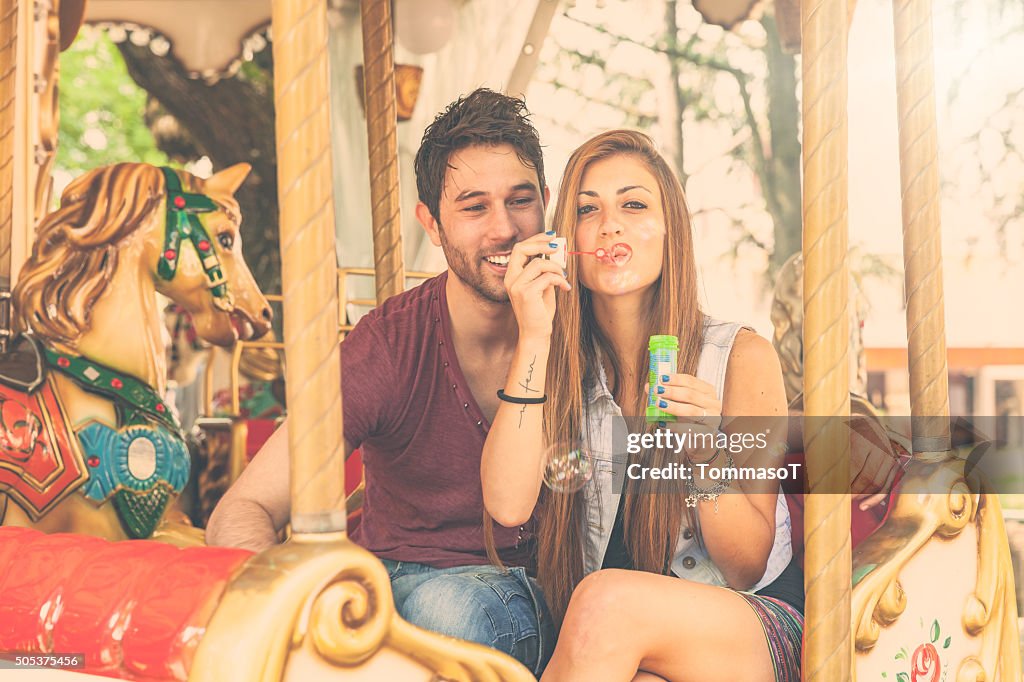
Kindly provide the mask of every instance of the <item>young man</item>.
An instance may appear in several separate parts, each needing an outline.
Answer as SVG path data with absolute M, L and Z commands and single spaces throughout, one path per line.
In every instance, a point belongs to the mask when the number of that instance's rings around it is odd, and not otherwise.
M 342 344 L 342 379 L 346 452 L 361 446 L 366 485 L 362 519 L 351 538 L 376 554 L 389 570 L 397 611 L 408 621 L 426 629 L 492 646 L 513 656 L 538 673 L 552 649 L 553 629 L 542 596 L 523 568 L 531 563 L 533 544 L 529 527 L 495 529 L 495 543 L 509 572 L 489 564 L 484 547 L 480 455 L 517 340 L 517 326 L 503 282 L 512 245 L 542 231 L 547 194 L 539 139 L 522 101 L 481 88 L 451 105 L 425 132 L 415 163 L 419 200 L 415 213 L 434 244 L 442 247 L 449 266 L 446 273 L 390 300 L 363 318 Z M 207 543 L 261 549 L 274 543 L 289 517 L 286 425 L 276 432 L 215 509 L 207 529 Z

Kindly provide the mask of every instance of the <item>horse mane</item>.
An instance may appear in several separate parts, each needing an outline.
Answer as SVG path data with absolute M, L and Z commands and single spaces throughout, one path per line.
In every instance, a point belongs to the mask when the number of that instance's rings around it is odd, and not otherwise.
M 120 242 L 143 226 L 155 211 L 160 210 L 166 194 L 164 177 L 160 169 L 152 165 L 139 163 L 121 163 L 92 170 L 72 181 L 62 193 L 60 207 L 45 217 L 38 226 L 30 257 L 22 269 L 13 296 L 17 331 L 30 331 L 42 339 L 75 345 L 80 337 L 90 329 L 92 308 L 105 291 L 117 269 Z M 199 191 L 202 183 L 189 173 L 179 172 L 185 191 Z M 232 198 L 218 197 L 218 204 L 233 203 L 237 213 L 237 205 Z

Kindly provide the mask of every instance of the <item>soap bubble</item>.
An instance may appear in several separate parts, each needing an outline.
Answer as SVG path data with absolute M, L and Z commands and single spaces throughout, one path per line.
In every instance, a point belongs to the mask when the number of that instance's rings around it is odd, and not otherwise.
M 560 443 L 548 447 L 545 453 L 544 459 L 543 482 L 553 491 L 563 493 L 570 493 L 578 491 L 592 478 L 594 471 L 594 460 L 590 453 L 581 447 Z

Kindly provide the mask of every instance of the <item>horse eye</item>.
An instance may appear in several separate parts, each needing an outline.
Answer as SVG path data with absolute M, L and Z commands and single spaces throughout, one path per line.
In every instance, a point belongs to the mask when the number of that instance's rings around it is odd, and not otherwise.
M 220 245 L 223 249 L 228 250 L 232 248 L 234 241 L 234 237 L 231 233 L 227 232 L 223 232 L 218 235 L 217 238 Z

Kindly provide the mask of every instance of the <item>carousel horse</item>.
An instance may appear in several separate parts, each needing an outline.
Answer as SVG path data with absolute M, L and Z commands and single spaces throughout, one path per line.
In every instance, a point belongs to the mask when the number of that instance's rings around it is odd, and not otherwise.
M 348 542 L 294 540 L 257 555 L 242 549 L 179 546 L 148 540 L 108 542 L 153 534 L 167 540 L 172 499 L 188 478 L 189 460 L 172 412 L 161 398 L 166 380 L 163 316 L 154 293 L 160 292 L 188 311 L 201 338 L 220 346 L 270 331 L 270 309 L 242 259 L 234 194 L 249 168 L 236 165 L 204 182 L 187 174 L 140 164 L 124 164 L 87 173 L 66 189 L 60 209 L 45 219 L 14 294 L 20 337 L 0 365 L 0 504 L 8 506 L 0 536 L 0 651 L 50 655 L 58 651 L 82 652 L 84 672 L 127 679 L 165 680 L 378 679 L 533 679 L 518 663 L 487 648 L 418 630 L 400 619 L 392 607 L 387 573 L 373 556 Z
M 203 181 L 189 173 L 137 163 L 124 163 L 93 170 L 72 182 L 62 195 L 60 208 L 44 219 L 13 294 L 18 337 L 9 353 L 0 358 L 0 518 L 4 525 L 33 527 L 48 532 L 77 532 L 113 539 L 150 537 L 160 525 L 177 522 L 174 502 L 189 478 L 190 461 L 175 414 L 163 400 L 167 377 L 163 317 L 155 294 L 159 292 L 189 312 L 200 338 L 217 345 L 230 345 L 239 339 L 257 338 L 270 330 L 271 309 L 244 262 L 239 234 L 240 214 L 234 194 L 250 172 L 247 164 L 235 165 Z

